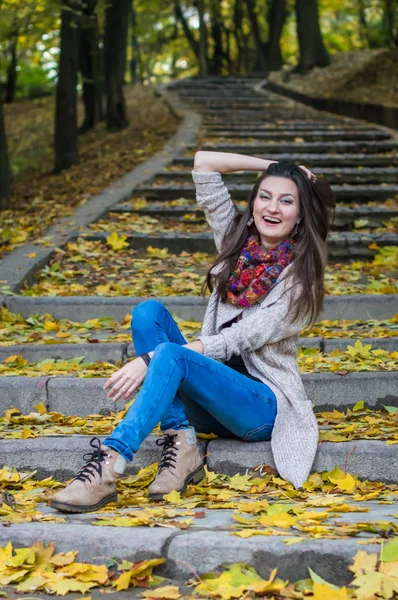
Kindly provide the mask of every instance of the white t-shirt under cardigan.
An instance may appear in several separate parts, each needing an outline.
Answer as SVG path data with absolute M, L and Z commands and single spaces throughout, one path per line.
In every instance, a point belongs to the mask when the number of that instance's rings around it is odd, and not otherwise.
M 195 338 L 202 341 L 205 356 L 224 362 L 234 354 L 241 355 L 248 372 L 270 387 L 277 399 L 277 415 L 272 434 L 271 447 L 276 467 L 281 477 L 291 482 L 296 488 L 301 486 L 308 477 L 316 454 L 319 437 L 317 422 L 298 370 L 296 343 L 301 331 L 308 323 L 308 319 L 302 317 L 292 324 L 288 312 L 290 296 L 297 297 L 300 283 L 294 284 L 291 267 L 295 263 L 290 263 L 281 273 L 275 285 L 262 300 L 246 308 L 237 307 L 229 303 L 221 303 L 215 288 L 209 299 L 200 336 Z M 222 241 L 237 211 L 219 172 L 191 172 L 196 188 L 196 197 L 199 207 L 203 209 L 207 220 L 213 232 L 217 250 L 220 251 Z M 222 325 L 238 316 L 238 321 L 222 330 Z

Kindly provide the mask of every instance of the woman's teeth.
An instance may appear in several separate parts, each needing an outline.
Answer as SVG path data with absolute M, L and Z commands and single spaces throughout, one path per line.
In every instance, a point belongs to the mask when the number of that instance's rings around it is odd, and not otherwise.
M 268 225 L 275 225 L 280 224 L 281 221 L 279 220 L 272 220 L 268 218 L 264 217 L 263 219 L 267 224 Z

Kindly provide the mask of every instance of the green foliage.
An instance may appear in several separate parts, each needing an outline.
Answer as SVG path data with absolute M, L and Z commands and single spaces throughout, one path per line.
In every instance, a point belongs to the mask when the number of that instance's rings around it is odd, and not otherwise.
M 18 95 L 22 97 L 43 93 L 52 89 L 53 81 L 46 79 L 46 69 L 54 78 L 59 44 L 60 0 L 0 0 L 0 82 L 6 80 L 13 42 L 17 41 L 18 79 Z M 155 83 L 183 76 L 197 75 L 198 61 L 184 33 L 182 25 L 175 19 L 174 2 L 166 3 L 161 0 L 134 0 L 137 23 L 136 34 L 138 52 L 135 58 L 139 79 Z M 388 46 L 389 41 L 388 24 L 385 0 L 319 0 L 321 27 L 326 45 L 330 53 Z M 221 4 L 222 39 L 225 51 L 228 37 L 230 64 L 224 59 L 223 74 L 243 72 L 253 66 L 256 53 L 251 24 L 243 1 L 239 46 L 234 22 L 235 0 L 223 0 Z M 295 16 L 295 0 L 287 0 L 288 15 L 281 39 L 281 48 L 284 61 L 288 64 L 296 64 L 298 53 Z M 191 0 L 179 0 L 186 21 L 195 40 L 199 41 L 197 4 Z M 261 37 L 264 43 L 268 38 L 267 8 L 269 1 L 257 0 L 256 13 Z M 205 0 L 208 35 L 208 56 L 212 56 L 214 48 L 211 32 L 212 4 L 215 0 Z M 103 32 L 104 8 L 106 0 L 99 0 L 97 11 L 101 36 Z M 133 50 L 129 42 L 126 81 L 131 81 L 130 66 L 133 56 Z M 238 55 L 245 47 L 245 58 Z M 130 26 L 129 41 L 133 33 Z
M 53 61 L 52 53 L 55 57 L 58 52 L 59 42 L 58 30 L 59 24 L 60 4 L 59 0 L 0 0 L 0 81 L 5 81 L 11 58 L 11 48 L 16 42 L 17 56 L 17 64 L 22 67 L 22 75 L 25 80 L 23 86 L 29 94 L 31 87 L 46 90 L 46 85 L 40 83 L 41 72 L 34 68 Z M 32 86 L 25 79 L 31 79 Z
M 55 87 L 55 72 L 52 77 L 49 74 L 49 69 L 44 69 L 42 64 L 35 65 L 25 59 L 19 65 L 20 69 L 18 72 L 18 83 L 16 96 L 20 98 L 30 98 L 42 96 L 53 92 Z

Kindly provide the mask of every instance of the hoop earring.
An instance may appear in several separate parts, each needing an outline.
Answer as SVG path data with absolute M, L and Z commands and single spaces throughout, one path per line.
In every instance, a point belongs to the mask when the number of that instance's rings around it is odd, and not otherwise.
M 250 226 L 251 226 L 254 221 L 254 216 L 252 215 L 248 221 L 246 225 L 249 227 Z

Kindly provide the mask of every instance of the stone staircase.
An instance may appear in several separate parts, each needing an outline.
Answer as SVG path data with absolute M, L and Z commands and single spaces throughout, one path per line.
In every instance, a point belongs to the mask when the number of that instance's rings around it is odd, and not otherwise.
M 398 142 L 387 129 L 319 112 L 267 91 L 259 78 L 184 79 L 169 87 L 187 109 L 200 114 L 202 122 L 195 145 L 192 141 L 116 203 L 110 203 L 92 224 L 89 218 L 71 234 L 64 234 L 64 242 L 82 239 L 105 244 L 112 230 L 123 236 L 143 261 L 150 246 L 176 253 L 215 253 L 212 238 L 201 212 L 195 206 L 191 173 L 196 148 L 253 154 L 277 160 L 289 159 L 310 167 L 317 174 L 324 174 L 334 189 L 338 203 L 335 224 L 328 241 L 331 266 L 349 264 L 356 260 L 371 260 L 381 247 L 398 245 L 396 226 L 398 214 Z M 0 529 L 0 546 L 10 538 L 17 545 L 30 544 L 34 539 L 56 540 L 57 550 L 79 549 L 83 560 L 106 554 L 134 560 L 160 555 L 169 558 L 163 574 L 182 581 L 192 575 L 183 561 L 200 573 L 228 562 L 249 562 L 265 575 L 268 568 L 279 568 L 278 575 L 292 580 L 308 576 L 305 561 L 322 576 L 340 585 L 348 581 L 347 567 L 358 548 L 355 539 L 307 539 L 299 545 L 286 546 L 275 536 L 250 538 L 245 540 L 231 536 L 227 529 L 232 525 L 231 510 L 210 511 L 188 531 L 138 527 L 134 531 L 91 526 L 93 515 L 69 517 L 66 523 L 24 523 Z M 0 382 L 0 413 L 14 406 L 27 415 L 42 401 L 49 411 L 72 415 L 106 414 L 124 408 L 121 402 L 116 405 L 103 393 L 104 378 L 43 377 L 1 377 Z M 384 405 L 398 406 L 398 371 L 354 372 L 343 376 L 330 372 L 302 374 L 306 390 L 317 412 L 350 409 L 360 400 L 376 411 Z M 0 462 L 21 471 L 36 470 L 38 478 L 53 475 L 60 480 L 68 479 L 79 467 L 88 444 L 88 436 L 72 435 L 0 440 Z M 56 319 L 68 319 L 81 322 L 106 316 L 122 320 L 143 298 L 130 296 L 28 295 L 16 286 L 13 295 L 3 295 L 2 305 L 26 318 L 50 313 Z M 327 471 L 337 466 L 365 480 L 398 484 L 397 446 L 374 438 L 343 442 L 321 442 L 312 471 Z M 93 331 L 96 343 L 35 344 L 21 343 L 0 347 L 0 361 L 18 353 L 30 362 L 86 356 L 86 361 L 126 361 L 135 354 L 130 342 L 108 342 L 106 333 Z M 274 466 L 269 442 L 248 444 L 236 441 L 213 440 L 201 442 L 210 470 L 234 476 L 260 463 Z M 391 319 L 397 311 L 396 294 L 341 293 L 327 296 L 320 319 Z M 170 311 L 186 321 L 201 322 L 207 302 L 197 295 L 159 296 Z M 298 345 L 328 353 L 354 343 L 356 337 L 301 337 Z M 237 205 L 245 201 L 257 175 L 241 171 L 224 177 Z M 158 449 L 154 434 L 146 439 L 129 470 L 130 474 L 158 460 Z M 132 232 L 120 218 L 133 216 L 156 219 L 154 232 Z M 35 268 L 25 269 L 24 280 L 31 291 L 40 279 L 40 269 L 53 259 L 50 254 L 39 256 Z M 396 337 L 357 337 L 363 342 L 390 351 L 397 350 Z M 389 518 L 395 507 L 385 514 L 375 501 L 366 517 L 369 521 Z M 194 221 L 200 232 L 179 232 L 179 224 Z M 6 274 L 17 270 L 9 259 L 0 267 Z M 369 551 L 378 551 L 377 544 L 364 547 Z M 396 268 L 391 268 L 390 277 L 396 276 Z M 40 509 L 52 515 L 48 506 Z

